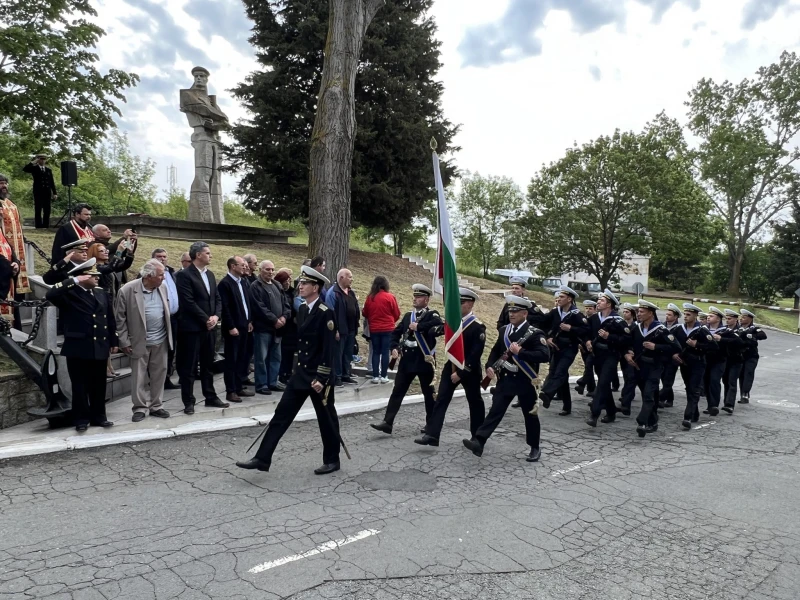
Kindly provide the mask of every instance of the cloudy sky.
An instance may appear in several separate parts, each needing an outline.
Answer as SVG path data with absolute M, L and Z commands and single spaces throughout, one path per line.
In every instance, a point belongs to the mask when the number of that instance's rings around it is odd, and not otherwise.
M 637 130 L 661 110 L 683 120 L 687 93 L 701 77 L 737 81 L 753 75 L 759 66 L 775 62 L 783 50 L 797 51 L 800 44 L 800 0 L 493 0 L 436 0 L 433 11 L 438 26 L 444 66 L 439 75 L 445 86 L 444 107 L 449 120 L 462 125 L 457 142 L 464 149 L 455 156 L 459 168 L 511 177 L 523 187 L 542 164 L 558 159 L 573 142 L 581 143 L 618 128 Z M 198 63 L 211 71 L 210 85 L 220 105 L 233 120 L 247 116 L 227 92 L 256 67 L 248 40 L 250 26 L 240 0 L 93 0 L 107 34 L 98 49 L 102 65 L 139 73 L 141 85 L 130 91 L 119 126 L 128 133 L 134 152 L 157 161 L 156 184 L 166 189 L 168 166 L 176 166 L 179 186 L 189 189 L 193 176 L 193 158 L 185 116 L 178 109 L 178 90 L 191 84 L 190 68 Z M 235 188 L 235 178 L 228 176 L 222 181 L 226 194 Z

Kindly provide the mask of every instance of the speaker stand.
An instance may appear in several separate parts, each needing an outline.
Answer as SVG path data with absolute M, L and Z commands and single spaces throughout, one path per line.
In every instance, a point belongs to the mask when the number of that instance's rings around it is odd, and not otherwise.
M 67 186 L 68 195 L 68 206 L 63 215 L 59 219 L 55 226 L 56 229 L 69 221 L 72 212 L 71 191 L 71 186 Z

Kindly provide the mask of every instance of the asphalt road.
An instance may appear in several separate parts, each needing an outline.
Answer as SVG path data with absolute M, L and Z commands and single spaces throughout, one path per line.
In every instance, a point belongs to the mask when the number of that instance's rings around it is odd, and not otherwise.
M 685 396 L 679 392 L 675 408 L 663 411 L 659 432 L 640 441 L 632 418 L 592 429 L 585 425 L 586 403 L 579 400 L 571 417 L 557 417 L 557 403 L 543 417 L 542 463 L 526 464 L 521 415 L 511 411 L 479 460 L 460 445 L 468 424 L 463 400 L 455 400 L 438 450 L 412 444 L 423 419 L 421 404 L 402 408 L 393 436 L 383 436 L 367 426 L 381 415 L 356 415 L 342 419 L 342 430 L 354 459 L 332 476 L 317 477 L 312 472 L 322 458 L 316 423 L 297 423 L 284 438 L 270 473 L 246 472 L 232 466 L 244 454 L 255 431 L 241 430 L 5 461 L 0 468 L 0 600 L 36 598 L 80 600 L 127 599 L 377 599 L 426 598 L 712 599 L 785 600 L 800 598 L 800 459 L 800 408 L 798 364 L 800 337 L 769 332 L 750 405 L 739 405 L 733 416 L 704 417 L 693 431 L 679 430 Z

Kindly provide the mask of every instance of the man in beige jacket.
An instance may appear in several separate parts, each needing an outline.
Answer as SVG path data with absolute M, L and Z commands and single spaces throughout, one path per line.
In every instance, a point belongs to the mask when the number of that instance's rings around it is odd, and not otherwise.
M 172 335 L 167 290 L 161 285 L 164 279 L 164 267 L 158 259 L 151 259 L 144 264 L 140 272 L 141 278 L 127 283 L 120 289 L 115 302 L 115 316 L 118 333 L 120 350 L 131 357 L 132 381 L 133 423 L 144 419 L 148 410 L 151 416 L 169 418 L 169 412 L 162 407 L 168 352 L 172 345 Z

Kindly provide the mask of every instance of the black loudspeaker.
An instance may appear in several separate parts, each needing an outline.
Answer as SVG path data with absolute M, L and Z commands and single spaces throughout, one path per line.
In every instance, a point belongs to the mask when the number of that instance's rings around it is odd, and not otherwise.
M 61 170 L 61 181 L 63 186 L 77 186 L 78 182 L 78 176 L 77 165 L 75 161 L 62 161 L 60 166 Z

